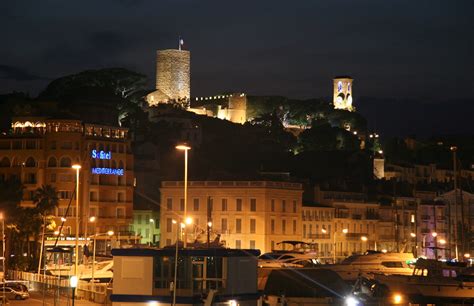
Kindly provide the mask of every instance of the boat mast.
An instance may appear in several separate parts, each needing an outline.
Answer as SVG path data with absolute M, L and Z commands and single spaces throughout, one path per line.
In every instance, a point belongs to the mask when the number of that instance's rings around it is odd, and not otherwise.
M 453 153 L 453 162 L 454 182 L 454 204 L 455 214 L 454 212 L 455 222 L 454 232 L 455 238 L 455 255 L 457 260 L 459 260 L 458 245 L 458 215 L 457 194 L 457 160 L 456 155 L 457 147 L 453 146 L 450 148 Z

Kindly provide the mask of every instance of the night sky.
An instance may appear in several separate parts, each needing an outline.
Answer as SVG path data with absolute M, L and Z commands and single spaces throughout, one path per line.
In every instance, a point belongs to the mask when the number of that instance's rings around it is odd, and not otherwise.
M 354 95 L 360 97 L 438 100 L 474 98 L 474 0 L 454 0 L 450 1 L 424 0 L 370 1 L 366 0 L 250 1 L 157 0 L 143 1 L 126 0 L 106 1 L 25 1 L 0 1 L 0 94 L 16 90 L 37 94 L 51 79 L 89 69 L 108 67 L 124 67 L 146 74 L 153 88 L 156 49 L 177 48 L 179 35 L 183 37 L 186 48 L 192 51 L 192 95 L 196 96 L 231 91 L 240 91 L 256 95 L 281 95 L 297 98 L 328 97 L 331 93 L 331 78 L 336 75 L 350 75 L 355 78 Z

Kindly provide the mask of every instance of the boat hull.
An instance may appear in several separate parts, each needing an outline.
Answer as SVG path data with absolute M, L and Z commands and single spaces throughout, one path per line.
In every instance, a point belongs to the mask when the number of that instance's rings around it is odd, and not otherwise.
M 408 296 L 423 298 L 435 298 L 456 299 L 460 299 L 464 300 L 469 299 L 474 299 L 474 282 L 463 282 L 452 278 L 446 277 L 409 276 L 403 275 L 390 275 L 374 274 L 374 279 L 379 282 L 385 285 L 393 292 L 401 292 Z

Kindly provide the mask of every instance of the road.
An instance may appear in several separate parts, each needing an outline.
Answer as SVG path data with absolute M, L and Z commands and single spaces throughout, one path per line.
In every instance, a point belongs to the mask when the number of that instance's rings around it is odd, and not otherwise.
M 43 305 L 43 297 L 41 292 L 30 291 L 30 298 L 25 300 L 10 300 L 8 305 L 33 305 L 31 306 L 48 305 L 46 306 L 54 305 L 63 306 L 72 305 L 71 300 L 64 297 L 60 297 L 59 304 L 56 299 L 56 305 L 52 296 L 48 296 L 45 298 L 45 302 Z M 76 300 L 74 305 L 83 305 L 94 306 L 105 305 L 88 301 L 80 300 Z M 108 305 L 111 305 L 110 301 Z

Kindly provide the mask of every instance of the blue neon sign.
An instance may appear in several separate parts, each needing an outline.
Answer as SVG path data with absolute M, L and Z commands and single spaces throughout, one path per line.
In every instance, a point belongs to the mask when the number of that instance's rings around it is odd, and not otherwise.
M 93 174 L 97 174 L 101 175 L 103 174 L 108 175 L 112 175 L 123 176 L 124 174 L 124 169 L 120 169 L 104 168 L 91 168 L 92 175 Z
M 101 151 L 98 152 L 98 151 L 94 149 L 91 153 L 91 157 L 94 159 L 108 160 L 112 159 L 112 156 L 111 151 L 106 152 L 101 150 Z

